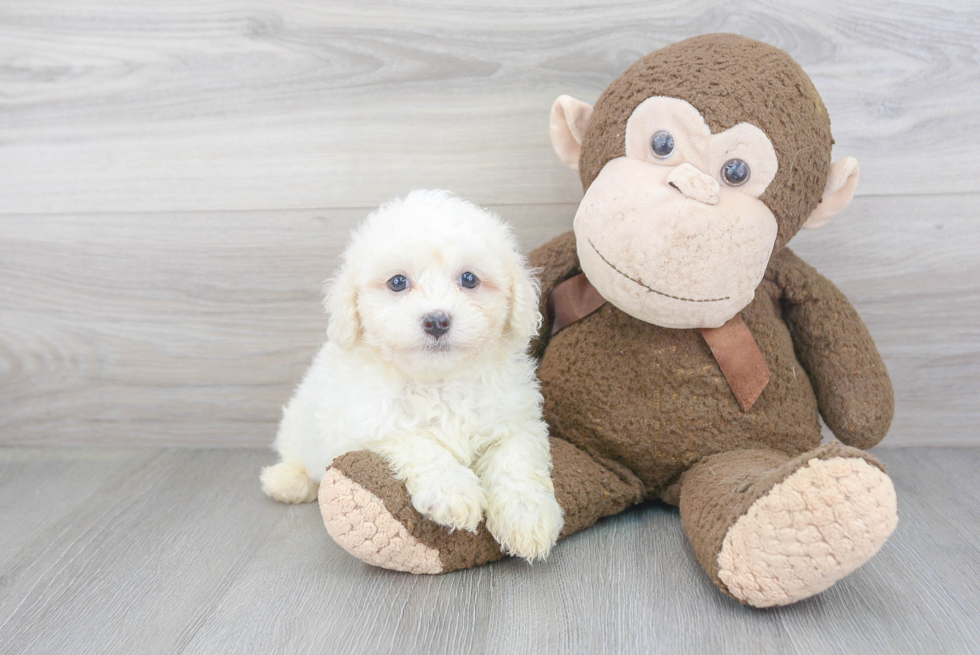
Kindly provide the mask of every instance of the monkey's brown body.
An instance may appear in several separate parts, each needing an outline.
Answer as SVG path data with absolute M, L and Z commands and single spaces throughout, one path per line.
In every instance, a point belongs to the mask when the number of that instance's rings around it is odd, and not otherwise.
M 773 374 L 765 390 L 749 412 L 743 413 L 706 342 L 697 330 L 662 328 L 631 317 L 609 304 L 563 330 L 548 341 L 538 371 L 545 400 L 545 415 L 553 436 L 569 441 L 599 461 L 610 460 L 619 463 L 641 481 L 644 499 L 662 499 L 676 504 L 676 493 L 667 493 L 683 472 L 707 455 L 743 448 L 772 448 L 793 456 L 819 446 L 821 438 L 817 402 L 808 376 L 795 355 L 791 334 L 782 316 L 782 289 L 769 277 L 757 289 L 755 300 L 741 312 Z M 543 277 L 562 269 L 578 272 L 572 233 L 565 234 L 532 254 L 532 263 L 544 267 Z M 550 287 L 565 275 L 544 282 Z
M 822 591 L 870 559 L 891 533 L 897 521 L 895 491 L 881 463 L 861 449 L 878 444 L 890 426 L 894 404 L 888 373 L 863 322 L 839 289 L 784 247 L 801 227 L 819 228 L 849 204 L 858 180 L 857 162 L 848 157 L 831 164 L 832 137 L 826 108 L 806 74 L 783 50 L 735 35 L 706 35 L 665 47 L 636 62 L 606 89 L 594 107 L 563 95 L 552 108 L 551 139 L 561 160 L 579 171 L 585 193 L 573 229 L 531 253 L 531 263 L 540 269 L 542 313 L 555 286 L 582 273 L 606 304 L 553 335 L 547 321 L 534 345 L 550 429 L 555 495 L 564 512 L 564 537 L 644 500 L 661 499 L 677 506 L 695 554 L 716 585 L 742 602 L 761 607 L 788 604 Z M 325 516 L 341 511 L 353 523 L 382 515 L 401 547 L 364 559 L 391 568 L 433 573 L 474 566 L 503 556 L 487 532 L 451 533 L 421 516 L 377 455 L 353 452 L 334 461 L 331 491 L 319 496 Z M 772 375 L 754 404 L 739 402 L 700 329 L 718 329 L 740 315 Z M 753 346 L 744 340 L 723 357 L 759 362 Z M 842 443 L 821 445 L 820 416 Z M 363 538 L 334 534 L 352 552 L 363 552 Z

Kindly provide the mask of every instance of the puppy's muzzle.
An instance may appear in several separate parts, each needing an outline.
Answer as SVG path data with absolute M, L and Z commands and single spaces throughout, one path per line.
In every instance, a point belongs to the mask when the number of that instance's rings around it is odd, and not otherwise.
M 422 322 L 423 331 L 437 338 L 440 337 L 449 331 L 451 323 L 451 317 L 445 312 L 434 312 L 423 317 Z

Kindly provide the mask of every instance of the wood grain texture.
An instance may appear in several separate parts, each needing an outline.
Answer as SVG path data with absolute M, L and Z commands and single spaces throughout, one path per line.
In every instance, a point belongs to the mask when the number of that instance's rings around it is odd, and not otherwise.
M 282 517 L 281 508 L 265 503 L 242 504 L 242 499 L 256 490 L 258 452 L 143 450 L 104 477 L 96 479 L 99 488 L 69 513 L 54 502 L 46 510 L 61 519 L 7 555 L 3 565 L 3 593 L 0 597 L 0 653 L 37 653 L 176 652 L 192 637 L 208 607 L 215 603 L 265 536 Z M 18 505 L 18 497 L 0 491 L 12 514 L 4 529 L 32 528 L 39 516 Z M 43 472 L 35 477 L 34 484 L 56 490 L 59 496 L 73 497 L 81 489 L 68 478 Z M 73 462 L 78 473 L 99 474 L 100 468 L 89 463 L 100 456 L 84 451 Z M 64 458 L 64 451 L 33 452 L 33 460 L 43 463 Z M 29 457 L 32 452 L 3 450 L 0 457 Z
M 581 193 L 575 174 L 559 165 L 548 142 L 546 120 L 553 97 L 565 91 L 591 101 L 622 69 L 645 52 L 696 33 L 733 30 L 787 48 L 812 75 L 834 118 L 838 155 L 853 154 L 862 161 L 861 198 L 827 230 L 798 237 L 793 246 L 849 294 L 876 336 L 896 383 L 898 406 L 892 444 L 979 444 L 980 346 L 980 239 L 974 208 L 980 197 L 980 7 L 974 2 L 748 2 L 729 7 L 705 0 L 652 3 L 598 2 L 585 7 L 558 0 L 536 3 L 415 0 L 408 2 L 195 2 L 12 0 L 0 6 L 0 444 L 264 445 L 271 438 L 279 412 L 324 335 L 318 292 L 355 222 L 371 207 L 414 186 L 444 186 L 501 211 L 529 249 L 568 228 Z
M 34 216 L 0 217 L 0 407 L 0 444 L 184 445 L 264 446 L 271 441 L 281 410 L 323 339 L 326 321 L 318 296 L 323 281 L 331 272 L 351 228 L 364 216 L 363 209 L 248 213 Z M 894 445 L 963 445 L 980 443 L 980 288 L 980 234 L 975 213 L 980 194 L 942 196 L 864 197 L 822 231 L 802 233 L 790 244 L 852 299 L 879 345 L 897 388 L 897 416 L 887 443 Z M 570 228 L 574 204 L 494 208 L 514 225 L 528 250 Z
M 900 527 L 873 560 L 827 592 L 789 607 L 762 611 L 744 607 L 714 589 L 687 543 L 675 510 L 656 504 L 618 515 L 562 542 L 547 562 L 531 566 L 512 560 L 443 576 L 414 576 L 376 569 L 359 563 L 328 539 L 315 505 L 283 507 L 262 496 L 256 481 L 259 467 L 274 460 L 269 452 L 232 450 L 136 450 L 127 458 L 124 451 L 0 448 L 0 473 L 16 469 L 60 497 L 86 497 L 77 509 L 24 506 L 13 488 L 0 486 L 0 504 L 8 530 L 32 530 L 35 522 L 50 526 L 0 552 L 0 653 L 294 653 L 337 652 L 409 655 L 416 653 L 622 653 L 822 655 L 826 653 L 965 654 L 980 651 L 980 549 L 976 540 L 980 519 L 974 510 L 980 449 L 876 449 L 894 479 L 899 498 Z M 94 490 L 82 473 L 102 473 Z
M 256 476 L 273 454 L 226 447 L 269 444 L 280 412 L 325 334 L 319 291 L 355 223 L 375 205 L 414 187 L 444 187 L 494 208 L 513 223 L 527 250 L 568 229 L 581 193 L 576 175 L 559 164 L 548 141 L 547 116 L 554 97 L 565 92 L 590 102 L 633 60 L 658 47 L 700 33 L 730 30 L 786 48 L 812 76 L 833 117 L 837 156 L 854 155 L 862 162 L 860 198 L 823 231 L 799 235 L 792 247 L 847 292 L 874 334 L 895 382 L 898 412 L 886 445 L 980 445 L 980 111 L 980 6 L 974 0 L 865 2 L 794 0 L 624 2 L 411 0 L 407 2 L 309 1 L 6 0 L 0 7 L 0 654 L 58 653 L 538 652 L 543 653 L 980 653 L 980 519 L 976 511 L 980 449 L 878 449 L 899 490 L 900 528 L 873 561 L 826 593 L 785 609 L 752 611 L 717 593 L 700 570 L 673 510 L 656 504 L 627 512 L 563 542 L 548 562 L 530 567 L 515 560 L 431 579 L 363 567 L 329 540 L 314 506 L 283 507 L 260 493 Z M 27 448 L 8 445 L 150 445 L 146 448 Z M 227 446 L 219 450 L 160 450 L 172 446 Z
M 55 540 L 62 534 L 60 522 L 77 512 L 101 490 L 106 481 L 123 470 L 142 467 L 158 456 L 158 452 L 150 449 L 95 450 L 50 450 L 40 457 L 36 451 L 22 450 L 4 450 L 0 455 L 0 566 L 4 570 L 9 570 L 9 558 L 28 545 L 37 545 L 39 535 L 48 534 L 44 539 Z M 5 582 L 0 582 L 0 604 L 5 597 Z
M 812 76 L 833 117 L 838 156 L 854 155 L 862 162 L 861 194 L 980 192 L 980 8 L 974 0 L 852 2 L 847 0 L 721 3 L 708 0 L 655 2 L 479 2 L 420 0 L 404 3 L 350 0 L 235 3 L 222 0 L 101 2 L 97 0 L 7 0 L 0 10 L 0 213 L 181 211 L 369 207 L 414 187 L 445 187 L 485 204 L 578 202 L 578 178 L 559 164 L 548 142 L 547 121 L 551 102 L 563 92 L 590 102 L 632 61 L 658 47 L 700 33 L 727 31 L 765 40 L 790 52 Z

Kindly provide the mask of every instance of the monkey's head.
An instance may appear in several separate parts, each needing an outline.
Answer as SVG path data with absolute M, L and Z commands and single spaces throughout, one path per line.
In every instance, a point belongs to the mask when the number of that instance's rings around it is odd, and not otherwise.
M 850 203 L 860 174 L 856 160 L 848 157 L 831 164 L 832 138 L 827 110 L 809 78 L 786 52 L 763 43 L 727 33 L 691 38 L 656 51 L 633 64 L 602 94 L 594 107 L 566 95 L 558 98 L 551 111 L 551 137 L 556 151 L 565 164 L 579 170 L 585 193 L 574 222 L 579 260 L 589 280 L 607 301 L 636 318 L 668 328 L 719 327 L 750 303 L 772 257 L 801 228 L 821 227 Z

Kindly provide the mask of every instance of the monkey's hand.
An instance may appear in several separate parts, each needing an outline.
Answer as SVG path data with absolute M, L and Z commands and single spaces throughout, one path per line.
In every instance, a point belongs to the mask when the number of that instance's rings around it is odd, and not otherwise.
M 772 257 L 767 277 L 773 278 L 783 291 L 783 315 L 790 329 L 795 349 L 812 382 L 822 416 L 839 440 L 847 445 L 864 449 L 874 446 L 885 436 L 891 423 L 894 410 L 893 390 L 886 368 L 866 327 L 854 308 L 838 288 L 788 249 L 784 249 Z

